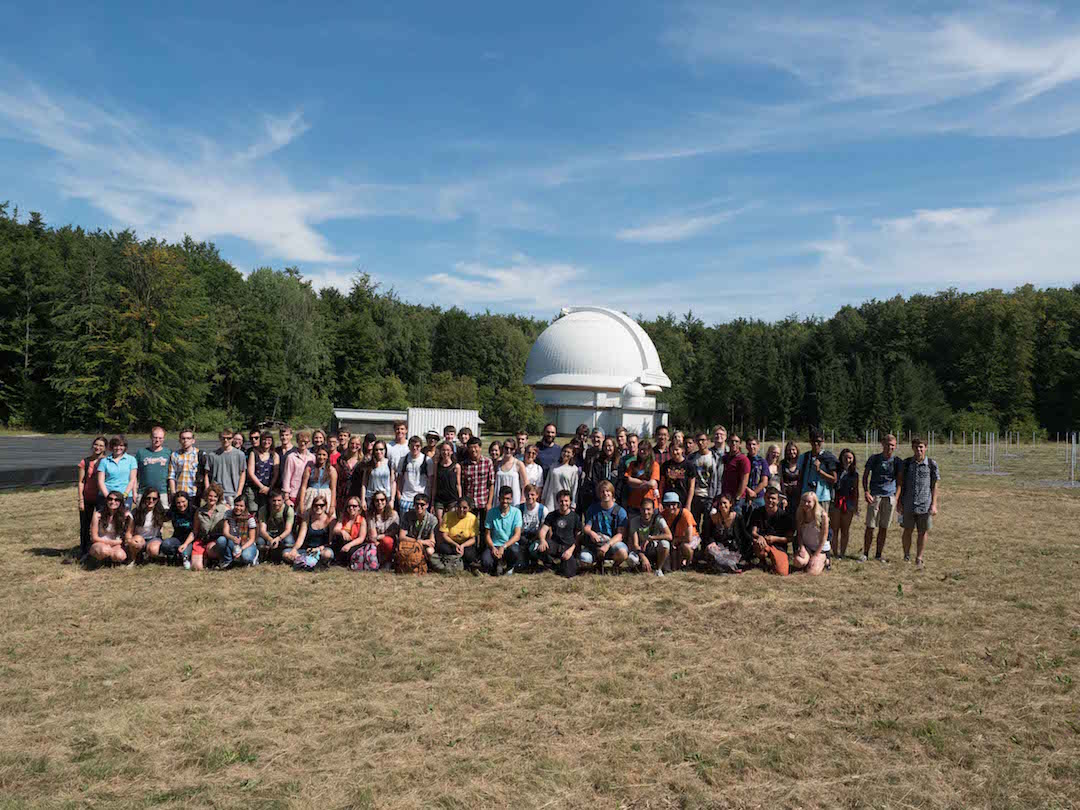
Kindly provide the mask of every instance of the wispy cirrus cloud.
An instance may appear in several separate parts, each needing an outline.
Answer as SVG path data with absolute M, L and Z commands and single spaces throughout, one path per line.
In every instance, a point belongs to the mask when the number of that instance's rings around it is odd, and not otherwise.
M 616 234 L 616 238 L 622 241 L 642 243 L 666 243 L 686 240 L 703 234 L 728 221 L 738 213 L 737 211 L 725 211 L 720 213 L 669 218 L 634 227 L 621 229 Z
M 467 301 L 474 305 L 496 304 L 500 305 L 517 304 L 535 308 L 551 307 L 552 302 L 573 300 L 573 290 L 584 282 L 588 275 L 584 268 L 570 263 L 540 261 L 522 253 L 515 253 L 508 262 L 497 265 L 476 262 L 460 261 L 454 264 L 453 273 L 442 272 L 429 275 L 424 280 L 440 289 L 440 301 L 447 296 L 454 301 Z

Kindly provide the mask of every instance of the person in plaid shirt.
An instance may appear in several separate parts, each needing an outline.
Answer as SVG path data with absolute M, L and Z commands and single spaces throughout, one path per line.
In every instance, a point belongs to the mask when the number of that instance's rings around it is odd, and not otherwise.
M 463 495 L 468 497 L 482 527 L 486 518 L 486 511 L 492 507 L 495 477 L 494 466 L 490 458 L 481 455 L 482 441 L 474 436 L 469 439 L 467 446 L 467 459 L 461 463 L 461 480 Z
M 194 445 L 194 435 L 192 430 L 186 429 L 179 434 L 180 449 L 171 453 L 168 464 L 167 483 L 170 502 L 175 492 L 185 492 L 191 498 L 193 503 L 197 503 L 199 462 L 200 453 Z

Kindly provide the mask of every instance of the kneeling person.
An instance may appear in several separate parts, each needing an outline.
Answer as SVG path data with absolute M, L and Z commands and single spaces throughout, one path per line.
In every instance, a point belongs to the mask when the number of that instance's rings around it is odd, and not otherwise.
M 614 501 L 614 485 L 606 479 L 598 484 L 597 489 L 600 500 L 590 506 L 586 514 L 583 530 L 583 548 L 578 554 L 583 565 L 595 564 L 597 573 L 602 573 L 604 560 L 613 561 L 613 573 L 618 573 L 621 565 L 628 557 L 628 548 L 623 538 L 627 522 L 626 511 Z
M 486 572 L 495 575 L 512 574 L 519 562 L 521 549 L 518 543 L 521 537 L 522 521 L 522 512 L 513 505 L 514 490 L 509 486 L 504 486 L 499 491 L 498 508 L 487 511 L 486 520 L 486 546 L 480 560 L 481 568 Z
M 577 559 L 575 555 L 581 530 L 581 517 L 571 509 L 571 493 L 565 489 L 558 492 L 556 496 L 556 510 L 548 513 L 541 528 L 535 552 L 535 560 L 538 564 L 553 568 L 559 574 L 568 578 L 575 576 L 577 572 Z

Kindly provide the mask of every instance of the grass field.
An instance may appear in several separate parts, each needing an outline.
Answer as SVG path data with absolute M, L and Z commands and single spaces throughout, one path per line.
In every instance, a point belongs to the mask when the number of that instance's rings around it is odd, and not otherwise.
M 77 522 L 69 489 L 0 495 L 0 607 L 0 807 L 347 807 L 682 808 L 711 807 L 1072 808 L 1080 805 L 1080 491 L 1025 486 L 1025 480 L 1068 477 L 1060 452 L 1050 445 L 999 458 L 1005 476 L 975 475 L 969 451 L 933 452 L 942 464 L 943 501 L 922 572 L 900 561 L 900 533 L 894 526 L 887 549 L 888 565 L 841 562 L 823 577 L 634 577 L 411 578 L 337 570 L 311 576 L 276 567 L 196 574 L 165 567 L 84 571 L 55 555 L 76 542 Z

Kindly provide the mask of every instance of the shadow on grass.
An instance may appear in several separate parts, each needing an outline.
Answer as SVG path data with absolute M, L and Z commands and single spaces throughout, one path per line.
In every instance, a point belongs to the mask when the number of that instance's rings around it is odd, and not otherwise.
M 79 555 L 79 549 L 70 547 L 60 548 L 34 547 L 23 550 L 24 553 L 39 557 L 45 557 L 73 559 L 77 559 Z

